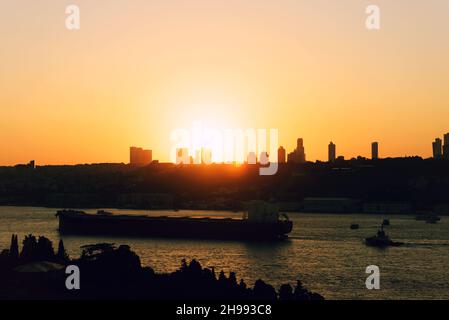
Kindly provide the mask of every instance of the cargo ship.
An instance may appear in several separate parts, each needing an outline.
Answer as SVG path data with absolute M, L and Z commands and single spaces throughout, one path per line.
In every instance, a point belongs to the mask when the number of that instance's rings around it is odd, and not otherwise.
M 285 213 L 280 215 L 275 205 L 258 202 L 252 202 L 248 207 L 248 211 L 239 219 L 235 218 L 179 217 L 136 215 L 118 215 L 101 210 L 94 214 L 86 213 L 82 211 L 68 210 L 59 210 L 56 215 L 59 220 L 59 233 L 69 235 L 96 235 L 150 237 L 181 238 L 234 240 L 279 240 L 286 239 L 293 226 L 292 222 Z

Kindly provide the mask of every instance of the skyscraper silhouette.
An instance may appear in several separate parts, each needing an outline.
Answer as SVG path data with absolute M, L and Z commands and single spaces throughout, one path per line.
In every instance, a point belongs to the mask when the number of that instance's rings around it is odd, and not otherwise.
M 152 161 L 152 150 L 145 150 L 141 148 L 137 147 L 130 147 L 130 164 L 133 165 L 146 165 L 151 163 Z
M 433 154 L 433 158 L 437 159 L 442 158 L 442 141 L 440 138 L 436 138 L 434 142 L 432 144 Z
M 177 148 L 176 151 L 176 164 L 188 164 L 193 163 L 193 162 L 189 155 L 189 149 L 187 148 Z
M 444 159 L 449 159 L 449 133 L 446 133 L 444 136 L 444 142 L 443 151 L 443 155 Z
M 278 163 L 285 163 L 286 161 L 286 151 L 281 145 L 278 150 Z
M 256 164 L 257 162 L 257 158 L 255 152 L 252 151 L 248 153 L 247 159 L 247 163 L 250 164 Z
M 305 154 L 305 150 L 302 137 L 297 139 L 297 144 L 296 151 L 298 162 L 302 163 L 305 162 L 306 158 Z
M 372 159 L 375 160 L 377 160 L 379 158 L 378 143 L 379 142 L 373 142 L 371 146 Z
M 288 162 L 297 163 L 304 163 L 306 160 L 305 150 L 302 138 L 298 138 L 297 141 L 297 146 L 294 151 L 288 154 Z
M 329 162 L 334 162 L 336 159 L 336 145 L 331 141 L 328 146 L 328 158 Z
M 269 155 L 266 151 L 262 151 L 260 154 L 259 159 L 259 163 L 262 164 L 268 164 L 269 162 Z
M 212 150 L 209 148 L 203 148 L 205 147 L 201 148 L 201 163 L 204 164 L 211 164 L 212 162 Z

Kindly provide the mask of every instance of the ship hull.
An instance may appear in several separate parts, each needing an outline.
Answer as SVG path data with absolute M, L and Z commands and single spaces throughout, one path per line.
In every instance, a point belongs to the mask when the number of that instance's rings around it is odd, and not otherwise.
M 180 218 L 170 217 L 116 216 L 85 214 L 76 215 L 70 214 L 58 213 L 59 223 L 59 233 L 69 235 L 98 235 L 121 236 L 156 237 L 179 238 L 213 239 L 232 240 L 276 240 L 285 239 L 292 229 L 292 221 L 281 221 L 269 223 L 252 222 L 247 220 L 231 219 Z

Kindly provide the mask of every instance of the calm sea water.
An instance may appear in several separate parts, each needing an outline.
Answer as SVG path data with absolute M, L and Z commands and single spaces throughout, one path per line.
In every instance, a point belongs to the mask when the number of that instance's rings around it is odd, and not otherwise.
M 421 221 L 415 221 L 413 216 L 391 216 L 387 231 L 393 240 L 405 242 L 405 246 L 382 249 L 366 247 L 362 239 L 375 233 L 384 216 L 380 215 L 347 215 L 292 213 L 288 214 L 295 225 L 289 241 L 278 243 L 246 243 L 229 241 L 118 238 L 98 237 L 62 237 L 70 255 L 79 257 L 81 245 L 103 242 L 113 242 L 117 244 L 129 244 L 140 256 L 143 264 L 151 266 L 158 272 L 171 272 L 179 268 L 182 258 L 199 260 L 203 266 L 214 266 L 216 270 L 235 271 L 239 279 L 243 278 L 247 284 L 252 285 L 260 278 L 278 287 L 283 283 L 294 284 L 296 279 L 301 279 L 308 288 L 322 294 L 328 299 L 449 299 L 449 218 L 444 218 L 437 224 L 427 224 Z M 56 245 L 60 238 L 57 229 L 56 209 L 28 207 L 0 207 L 0 249 L 8 248 L 12 233 L 18 233 L 21 240 L 25 234 L 44 235 L 50 238 Z M 162 215 L 210 216 L 237 217 L 241 213 L 208 211 L 197 212 L 189 211 L 170 212 L 166 211 L 138 211 L 106 209 L 115 213 L 123 212 L 137 214 Z M 365 267 L 375 264 L 381 268 L 381 290 L 366 290 L 365 285 Z M 350 223 L 359 223 L 361 228 L 357 230 L 349 230 Z M 90 213 L 96 210 L 85 210 Z

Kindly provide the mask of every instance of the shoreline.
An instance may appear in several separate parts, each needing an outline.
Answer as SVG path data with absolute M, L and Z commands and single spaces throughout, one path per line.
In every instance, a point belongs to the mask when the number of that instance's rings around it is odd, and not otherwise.
M 65 207 L 48 205 L 18 204 L 0 204 L 0 207 L 28 208 L 59 209 L 94 210 L 123 210 L 138 211 L 161 212 L 195 211 L 202 212 L 212 211 L 215 212 L 221 212 L 244 213 L 245 209 L 237 210 L 231 208 L 227 209 L 219 208 L 216 209 L 212 208 L 202 209 L 204 208 L 190 208 L 188 207 L 175 209 L 169 208 L 146 208 L 142 207 L 132 208 L 128 207 L 92 206 L 74 206 L 76 207 L 70 206 Z M 280 212 L 291 213 L 297 213 L 314 215 L 315 214 L 344 215 L 380 215 L 397 216 L 401 215 L 408 216 L 415 216 L 433 212 L 429 210 L 415 210 L 408 212 L 359 212 L 349 211 L 335 212 L 323 210 L 324 211 L 311 211 L 289 210 L 280 210 Z M 441 216 L 449 216 L 449 213 L 437 213 Z

